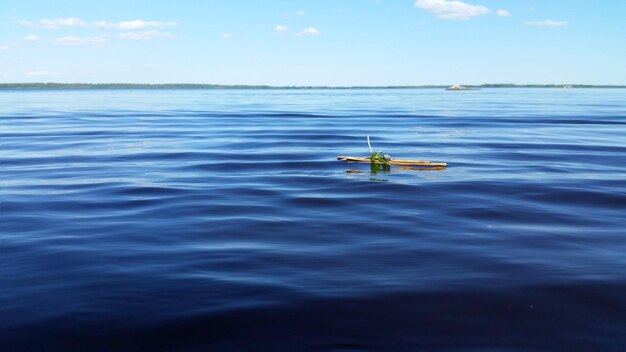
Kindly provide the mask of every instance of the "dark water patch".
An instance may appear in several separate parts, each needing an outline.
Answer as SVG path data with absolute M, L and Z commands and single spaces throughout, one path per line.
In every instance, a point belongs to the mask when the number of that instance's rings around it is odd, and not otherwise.
M 564 206 L 568 206 L 585 208 L 590 207 L 596 208 L 603 207 L 610 209 L 626 209 L 626 192 L 601 191 L 590 189 L 585 189 L 564 187 L 556 187 L 544 192 L 539 192 L 529 195 L 530 198 L 544 202 L 557 203 Z
M 204 349 L 233 350 L 311 351 L 374 350 L 412 351 L 425 349 L 437 351 L 480 350 L 518 350 L 533 351 L 556 350 L 584 350 L 600 348 L 605 351 L 621 351 L 624 346 L 625 327 L 613 312 L 626 310 L 620 293 L 626 288 L 623 283 L 601 284 L 590 282 L 577 285 L 546 286 L 491 290 L 456 290 L 332 299 L 289 300 L 280 305 L 257 305 L 213 313 L 199 313 L 193 316 L 174 318 L 137 326 L 128 321 L 109 319 L 110 328 L 100 332 L 89 315 L 70 317 L 66 324 L 36 325 L 29 330 L 14 328 L 5 331 L 10 337 L 5 346 L 15 349 L 28 349 L 53 345 L 68 350 L 133 350 L 138 346 L 150 349 L 200 350 Z M 581 310 L 574 312 L 563 309 L 569 306 L 579 306 Z M 592 323 L 599 320 L 606 322 L 601 326 Z M 470 322 L 466 316 L 474 316 Z

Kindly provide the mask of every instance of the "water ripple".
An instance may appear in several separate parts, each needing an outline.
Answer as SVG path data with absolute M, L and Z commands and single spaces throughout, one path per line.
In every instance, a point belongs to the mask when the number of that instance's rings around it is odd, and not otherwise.
M 624 90 L 493 89 L 467 93 L 426 90 L 122 91 L 0 91 L 0 253 L 2 265 L 0 343 L 10 350 L 123 350 L 128 349 L 249 350 L 252 342 L 260 350 L 606 350 L 622 351 L 626 334 L 624 289 L 626 208 L 626 96 Z M 395 157 L 447 161 L 447 170 L 421 171 L 392 168 L 390 172 L 373 174 L 368 164 L 346 164 L 335 159 L 337 155 L 367 155 L 366 134 L 371 135 L 374 147 Z

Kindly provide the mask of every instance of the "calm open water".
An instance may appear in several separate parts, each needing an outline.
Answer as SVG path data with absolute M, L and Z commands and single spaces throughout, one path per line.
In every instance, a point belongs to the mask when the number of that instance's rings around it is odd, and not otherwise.
M 47 350 L 385 351 L 626 351 L 626 89 L 490 89 L 461 92 L 423 90 L 136 90 L 0 91 L 0 344 L 2 351 Z M 336 160 L 337 155 L 368 156 L 365 134 L 371 134 L 373 147 L 395 157 L 449 162 L 446 171 L 411 171 L 392 169 L 392 173 L 370 174 L 368 164 L 348 164 Z

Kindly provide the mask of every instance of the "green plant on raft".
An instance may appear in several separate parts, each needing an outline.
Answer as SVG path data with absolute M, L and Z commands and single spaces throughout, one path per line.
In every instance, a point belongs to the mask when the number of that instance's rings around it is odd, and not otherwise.
M 381 151 L 378 152 L 374 153 L 373 152 L 370 158 L 371 162 L 371 171 L 374 175 L 375 174 L 382 172 L 389 172 L 390 170 L 390 164 L 388 160 L 390 160 L 390 159 L 388 155 L 382 155 Z
M 371 167 L 372 173 L 376 173 L 384 171 L 390 171 L 390 163 L 391 157 L 387 154 L 382 155 L 382 151 L 374 152 L 373 151 L 371 146 L 370 141 L 369 135 L 367 135 L 367 141 L 369 149 L 371 154 L 370 158 L 371 162 Z
M 378 164 L 378 162 L 383 164 L 384 165 L 389 166 L 390 164 L 388 160 L 382 155 L 382 151 L 378 151 L 378 152 L 372 154 L 370 158 L 372 164 Z

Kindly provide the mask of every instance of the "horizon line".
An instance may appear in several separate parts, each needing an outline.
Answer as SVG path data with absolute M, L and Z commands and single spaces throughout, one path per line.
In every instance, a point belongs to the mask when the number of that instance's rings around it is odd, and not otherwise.
M 412 85 L 338 85 L 278 85 L 256 84 L 225 84 L 203 83 L 92 83 L 75 82 L 71 83 L 47 82 L 13 82 L 11 83 L 0 83 L 0 89 L 29 88 L 71 89 L 104 88 L 185 88 L 208 89 L 390 89 L 394 88 L 399 89 L 424 88 L 446 88 L 457 84 L 434 84 Z M 486 83 L 482 84 L 461 84 L 461 86 L 473 88 L 589 88 L 626 88 L 626 84 L 587 84 L 555 83 L 533 83 L 525 84 L 503 83 Z

